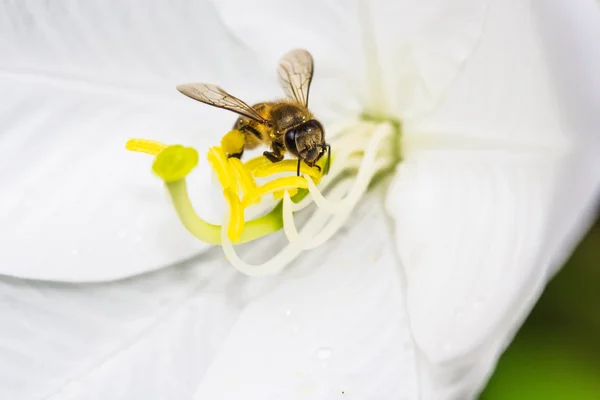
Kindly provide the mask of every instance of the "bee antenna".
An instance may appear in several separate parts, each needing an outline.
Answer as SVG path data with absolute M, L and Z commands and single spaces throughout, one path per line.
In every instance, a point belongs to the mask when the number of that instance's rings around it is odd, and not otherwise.
M 327 150 L 327 161 L 324 170 L 324 175 L 328 174 L 330 168 L 331 156 L 331 145 L 326 143 L 324 146 Z

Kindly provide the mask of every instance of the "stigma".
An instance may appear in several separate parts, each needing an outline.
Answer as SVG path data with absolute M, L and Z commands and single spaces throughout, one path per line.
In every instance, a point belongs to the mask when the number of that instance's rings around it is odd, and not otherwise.
M 181 222 L 197 239 L 213 244 L 221 245 L 226 257 L 232 265 L 242 273 L 254 276 L 276 274 L 303 252 L 324 244 L 349 220 L 355 207 L 366 192 L 376 175 L 393 167 L 399 160 L 394 146 L 397 141 L 398 127 L 389 122 L 360 119 L 345 122 L 328 130 L 332 149 L 330 169 L 326 170 L 323 159 L 314 168 L 302 163 L 297 175 L 298 162 L 294 159 L 272 162 L 262 155 L 244 162 L 228 155 L 238 153 L 243 133 L 233 130 L 224 135 L 219 145 L 210 148 L 206 155 L 210 165 L 217 178 L 226 208 L 221 225 L 209 224 L 196 214 L 188 197 L 185 178 L 198 163 L 198 154 L 195 149 L 178 145 L 169 146 L 159 142 L 145 139 L 130 139 L 126 145 L 127 150 L 149 154 L 155 157 L 152 169 L 165 183 Z M 235 245 L 252 241 L 269 235 L 282 229 L 289 243 L 270 259 L 260 264 L 248 264 L 239 257 L 235 249 Z M 247 209 L 257 205 L 263 205 L 271 207 L 263 216 L 250 220 L 246 219 Z M 310 214 L 301 228 L 296 225 L 295 214 L 302 210 Z

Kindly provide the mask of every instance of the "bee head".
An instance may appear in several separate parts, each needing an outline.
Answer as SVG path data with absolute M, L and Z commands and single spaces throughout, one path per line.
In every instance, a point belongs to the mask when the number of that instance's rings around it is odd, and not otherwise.
M 311 164 L 320 159 L 324 151 L 324 133 L 322 125 L 317 120 L 310 120 L 302 124 L 287 131 L 284 138 L 286 149 L 296 156 Z

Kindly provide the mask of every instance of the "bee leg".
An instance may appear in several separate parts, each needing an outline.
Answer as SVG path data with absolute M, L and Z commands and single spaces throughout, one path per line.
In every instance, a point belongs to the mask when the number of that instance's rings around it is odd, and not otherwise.
M 321 172 L 321 167 L 314 162 L 310 163 L 305 161 L 305 162 L 309 167 L 314 168 L 312 167 L 317 168 L 318 171 Z M 299 170 L 300 164 L 300 160 L 299 158 L 298 170 Z
M 263 154 L 268 160 L 274 163 L 277 162 L 282 161 L 284 157 L 283 154 L 280 153 L 275 151 L 271 152 L 269 151 L 265 151 Z
M 276 142 L 272 142 L 272 151 L 265 151 L 263 154 L 268 160 L 274 163 L 277 162 L 282 161 L 284 157 L 282 151 L 284 148 Z
M 300 176 L 300 174 L 301 160 L 302 159 L 298 158 L 297 169 L 297 176 Z
M 329 172 L 331 164 L 331 148 L 330 144 L 326 144 L 327 152 L 327 160 L 325 166 L 325 174 L 327 174 Z
M 242 156 L 244 152 L 243 148 L 239 153 L 228 154 L 227 157 L 229 158 L 233 158 L 231 157 L 241 159 Z

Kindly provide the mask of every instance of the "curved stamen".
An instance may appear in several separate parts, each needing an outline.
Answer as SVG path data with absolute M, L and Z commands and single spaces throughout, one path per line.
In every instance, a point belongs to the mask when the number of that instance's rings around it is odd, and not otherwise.
M 392 127 L 388 124 L 384 124 L 376 129 L 365 151 L 365 155 L 362 162 L 357 176 L 352 187 L 346 197 L 342 200 L 336 203 L 331 202 L 325 199 L 309 177 L 306 178 L 308 182 L 310 194 L 318 207 L 334 215 L 333 219 L 315 236 L 310 239 L 300 236 L 296 229 L 291 208 L 291 200 L 288 195 L 284 195 L 283 210 L 284 231 L 290 243 L 297 243 L 301 248 L 306 249 L 317 247 L 329 239 L 334 233 L 338 231 L 366 190 L 372 178 L 377 171 L 376 164 L 376 157 L 381 143 L 392 131 Z
M 255 264 L 249 264 L 240 259 L 235 250 L 232 243 L 227 234 L 226 227 L 229 223 L 229 212 L 226 211 L 221 230 L 221 242 L 223 250 L 229 262 L 239 271 L 250 276 L 259 276 L 270 275 L 278 273 L 301 253 L 303 249 L 292 243 L 287 245 L 274 256 L 265 263 Z M 327 220 L 327 213 L 323 210 L 317 209 L 303 227 L 301 234 L 308 236 L 313 235 L 320 230 Z M 331 197 L 335 198 L 339 197 L 346 192 L 350 181 L 344 180 L 332 190 Z
M 302 164 L 302 176 L 286 176 L 271 180 L 259 186 L 254 178 L 268 178 L 281 173 L 296 172 L 297 160 L 291 160 L 272 163 L 262 155 L 243 163 L 238 159 L 227 157 L 243 145 L 243 133 L 234 130 L 225 135 L 220 146 L 210 148 L 207 155 L 210 164 L 215 172 L 222 187 L 224 198 L 228 206 L 221 226 L 208 223 L 196 214 L 187 193 L 185 178 L 197 164 L 198 156 L 196 150 L 178 145 L 169 146 L 153 140 L 135 139 L 128 141 L 126 147 L 130 150 L 155 155 L 153 170 L 164 181 L 173 201 L 176 212 L 183 225 L 197 238 L 208 243 L 221 245 L 229 261 L 240 271 L 249 275 L 264 275 L 277 273 L 300 254 L 302 250 L 318 247 L 336 233 L 345 222 L 377 173 L 395 162 L 381 144 L 395 131 L 391 123 L 379 123 L 368 121 L 350 121 L 330 130 L 330 136 L 336 139 L 334 146 L 336 152 L 332 156 L 334 162 L 328 175 L 323 176 L 319 169 Z M 265 236 L 282 228 L 290 243 L 266 263 L 255 265 L 247 264 L 238 257 L 232 243 L 240 244 Z M 294 213 L 314 202 L 317 207 L 299 233 L 294 220 Z M 246 209 L 255 211 L 254 204 L 265 210 L 272 208 L 267 215 L 245 222 Z M 358 169 L 354 182 L 344 178 L 347 171 Z M 277 204 L 265 196 L 272 193 L 275 199 L 284 198 Z M 329 189 L 329 200 L 321 192 Z

